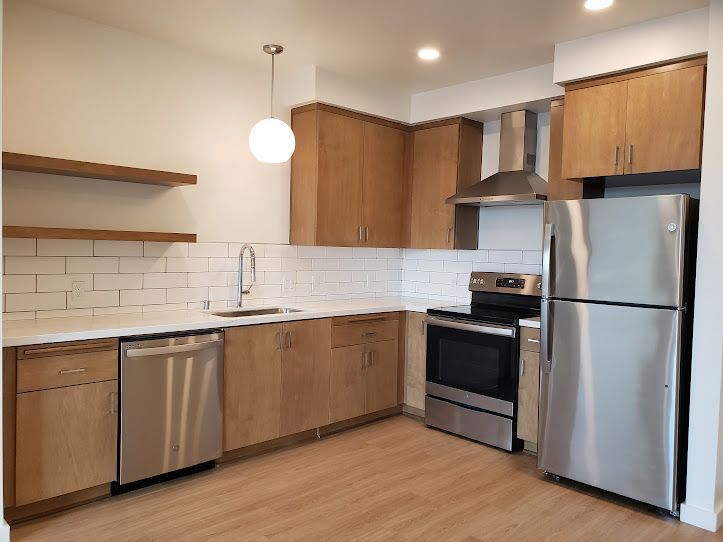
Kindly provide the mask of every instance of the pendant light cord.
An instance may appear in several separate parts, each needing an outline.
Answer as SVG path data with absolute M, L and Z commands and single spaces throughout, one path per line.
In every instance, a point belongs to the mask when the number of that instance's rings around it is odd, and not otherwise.
M 274 84 L 275 62 L 275 53 L 271 53 L 272 63 L 271 86 L 270 109 L 270 117 L 273 118 L 273 104 Z

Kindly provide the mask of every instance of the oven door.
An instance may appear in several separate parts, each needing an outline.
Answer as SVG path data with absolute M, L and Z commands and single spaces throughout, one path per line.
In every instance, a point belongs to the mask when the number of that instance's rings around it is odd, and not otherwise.
M 426 389 L 427 395 L 506 416 L 513 417 L 517 383 L 517 339 L 516 327 L 449 319 L 435 316 L 427 316 L 427 356 Z

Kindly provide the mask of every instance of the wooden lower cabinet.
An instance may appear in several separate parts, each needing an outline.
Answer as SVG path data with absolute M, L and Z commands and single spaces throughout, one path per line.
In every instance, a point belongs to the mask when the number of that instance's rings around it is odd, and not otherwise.
M 281 436 L 289 435 L 329 424 L 329 388 L 331 353 L 331 319 L 318 319 L 283 323 L 284 345 L 282 357 L 281 382 Z
M 108 483 L 116 479 L 117 418 L 116 397 L 118 388 L 117 380 L 113 380 L 17 394 L 16 410 L 16 493 L 15 504 L 19 506 Z
M 425 407 L 426 365 L 426 313 L 409 312 L 407 317 L 406 338 L 406 359 L 404 403 L 417 410 L 423 411 Z
M 517 437 L 529 443 L 536 444 L 538 432 L 539 386 L 540 379 L 539 358 L 539 330 L 523 328 L 521 333 L 522 345 L 520 352 L 520 368 L 518 393 Z M 524 342 L 525 338 L 538 342 Z
M 332 364 L 330 376 L 330 422 L 333 423 L 393 407 L 398 404 L 397 378 L 398 374 L 398 341 L 394 339 L 332 349 Z
M 232 450 L 280 437 L 281 406 L 282 324 L 266 324 L 225 329 L 224 365 L 224 451 Z

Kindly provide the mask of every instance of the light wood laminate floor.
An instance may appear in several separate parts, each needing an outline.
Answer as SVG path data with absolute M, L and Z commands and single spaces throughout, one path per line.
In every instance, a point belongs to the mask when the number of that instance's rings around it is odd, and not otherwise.
M 723 540 L 723 533 L 715 535 L 635 506 L 614 501 L 550 481 L 536 471 L 534 457 L 520 453 L 512 455 L 428 428 L 414 419 L 398 416 L 314 442 L 227 465 L 209 472 L 95 503 L 12 528 L 12 541 L 158 541 L 198 540 L 231 541 L 346 540 L 443 541 L 599 540 L 612 541 L 696 541 Z

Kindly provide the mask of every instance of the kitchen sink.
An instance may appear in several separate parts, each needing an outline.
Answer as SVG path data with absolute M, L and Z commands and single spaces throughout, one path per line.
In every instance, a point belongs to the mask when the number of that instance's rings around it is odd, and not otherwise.
M 282 307 L 263 307 L 265 308 L 234 309 L 230 309 L 210 312 L 212 315 L 224 317 L 238 317 L 263 315 L 286 314 L 304 312 L 300 309 Z

